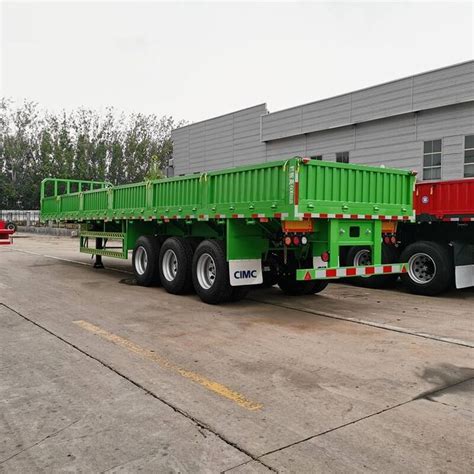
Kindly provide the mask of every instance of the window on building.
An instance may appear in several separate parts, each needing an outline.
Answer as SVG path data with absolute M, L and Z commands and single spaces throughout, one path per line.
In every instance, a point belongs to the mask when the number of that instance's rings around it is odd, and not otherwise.
M 465 137 L 464 156 L 464 177 L 474 177 L 474 135 L 470 135 Z
M 336 162 L 343 163 L 349 163 L 349 152 L 347 151 L 343 152 L 340 152 L 336 153 Z
M 322 159 L 322 155 L 313 155 L 315 156 L 310 156 L 311 160 L 317 160 L 321 161 Z
M 423 160 L 423 180 L 433 180 L 441 178 L 441 139 L 437 140 L 424 141 Z

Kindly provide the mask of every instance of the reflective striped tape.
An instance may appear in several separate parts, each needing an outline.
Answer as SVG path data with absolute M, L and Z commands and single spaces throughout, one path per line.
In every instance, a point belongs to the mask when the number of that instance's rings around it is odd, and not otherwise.
M 297 280 L 305 280 L 324 279 L 339 278 L 359 276 L 366 276 L 386 274 L 403 273 L 407 273 L 406 264 L 387 264 L 387 265 L 356 267 L 351 267 L 311 269 L 301 269 L 297 270 Z
M 443 216 L 442 221 L 447 222 L 474 222 L 474 217 L 444 217 Z
M 381 215 L 355 214 L 329 213 L 302 213 L 297 215 L 300 217 L 307 218 L 336 219 L 340 219 L 377 220 L 409 221 L 412 221 L 416 218 L 413 216 Z

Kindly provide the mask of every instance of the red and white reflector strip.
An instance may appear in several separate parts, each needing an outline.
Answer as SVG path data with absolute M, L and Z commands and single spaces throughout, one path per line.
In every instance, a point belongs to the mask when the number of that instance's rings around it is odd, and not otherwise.
M 322 268 L 320 269 L 301 269 L 297 270 L 296 280 L 309 280 L 322 279 L 341 278 L 359 276 L 367 276 L 400 273 L 406 273 L 407 271 L 406 264 L 388 264 L 384 265 L 359 267 Z
M 444 217 L 443 216 L 442 221 L 447 222 L 474 222 L 474 217 Z
M 379 220 L 402 221 L 415 221 L 415 216 L 383 215 L 356 214 L 330 213 L 300 213 L 298 217 L 307 218 L 336 219 L 342 219 L 365 220 Z

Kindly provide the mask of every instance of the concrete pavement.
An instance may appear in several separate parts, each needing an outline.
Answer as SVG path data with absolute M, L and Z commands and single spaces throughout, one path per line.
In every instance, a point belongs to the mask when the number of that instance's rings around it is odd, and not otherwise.
M 440 298 L 424 298 L 397 291 L 376 291 L 336 283 L 318 296 L 288 299 L 276 289 L 253 292 L 246 301 L 218 307 L 205 306 L 195 295 L 176 297 L 159 288 L 143 288 L 123 283 L 131 263 L 104 259 L 108 269 L 97 271 L 87 264 L 90 258 L 77 252 L 77 240 L 46 237 L 17 238 L 13 247 L 0 250 L 0 324 L 2 336 L 0 402 L 3 406 L 0 433 L 6 433 L 0 456 L 0 469 L 11 471 L 63 469 L 104 470 L 125 464 L 129 470 L 199 472 L 267 472 L 271 469 L 284 472 L 346 472 L 350 470 L 380 470 L 392 472 L 462 472 L 470 468 L 472 460 L 472 383 L 474 368 L 472 356 L 474 291 L 454 292 Z M 22 421 L 15 424 L 21 407 L 40 406 L 33 371 L 54 397 L 65 420 L 58 420 L 52 411 L 26 410 Z M 80 428 L 82 442 L 64 456 L 53 440 Z M 93 415 L 67 428 L 90 399 Z M 123 434 L 123 425 L 133 425 L 131 435 Z M 38 449 L 47 445 L 47 461 Z M 107 429 L 107 438 L 92 435 Z M 43 429 L 31 430 L 28 426 L 38 426 L 38 418 Z M 164 444 L 171 455 L 162 456 Z M 133 422 L 134 411 L 142 415 Z

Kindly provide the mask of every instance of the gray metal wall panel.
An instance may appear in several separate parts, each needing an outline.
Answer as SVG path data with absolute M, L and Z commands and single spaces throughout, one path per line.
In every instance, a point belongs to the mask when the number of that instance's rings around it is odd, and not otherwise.
M 415 110 L 436 107 L 443 105 L 473 100 L 474 92 L 474 61 L 420 75 L 413 77 L 413 105 Z
M 260 117 L 267 112 L 265 103 L 260 105 L 194 124 L 189 125 L 172 131 L 174 167 L 174 174 L 178 175 L 193 172 L 200 172 L 252 163 L 257 163 L 265 161 L 265 144 L 260 141 Z
M 446 180 L 451 179 L 458 179 L 463 177 L 464 169 L 464 135 L 458 135 L 454 136 L 444 137 L 442 143 L 442 179 Z
M 370 88 L 362 91 L 352 93 L 352 100 L 351 117 L 350 122 L 357 123 L 381 117 L 387 117 L 403 113 L 411 109 L 411 93 L 412 79 L 410 78 Z
M 337 97 L 302 106 L 302 113 L 301 126 L 303 134 L 313 131 L 336 126 L 341 123 L 350 123 L 351 107 L 351 94 L 347 94 L 342 96 Z
M 276 159 L 283 159 L 296 155 L 311 156 L 322 155 L 324 160 L 335 161 L 336 152 L 350 151 L 350 162 L 377 166 L 381 165 L 416 170 L 422 178 L 423 140 L 442 139 L 442 179 L 463 178 L 464 144 L 464 135 L 474 134 L 474 103 L 466 103 L 421 112 L 417 114 L 413 113 L 330 130 L 326 130 L 273 141 L 267 142 L 267 160 Z
M 453 135 L 468 134 L 472 133 L 474 128 L 474 102 L 466 104 L 459 104 L 459 105 L 419 112 L 417 119 L 417 135 L 418 139 L 425 140 L 440 138 Z
M 346 151 L 354 149 L 354 127 L 350 126 L 332 130 L 327 130 L 315 133 L 307 134 L 306 137 L 306 149 L 304 154 L 307 156 L 312 156 L 330 153 L 331 152 L 337 152 Z
M 294 156 L 303 156 L 305 153 L 305 137 L 300 135 L 300 136 L 281 140 L 277 140 L 267 143 L 266 152 L 266 161 L 272 161 L 282 159 L 286 159 L 290 158 Z
M 268 114 L 262 118 L 262 140 L 267 141 L 290 137 L 303 133 L 309 133 L 336 127 L 341 127 L 356 123 L 388 117 L 420 110 L 444 106 L 474 100 L 474 61 L 465 63 L 418 75 L 332 98 Z

